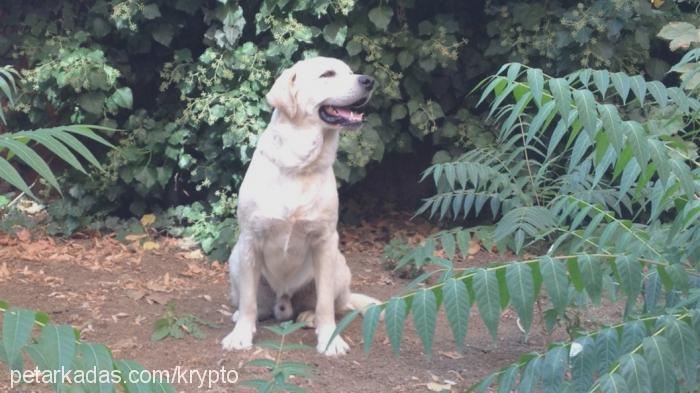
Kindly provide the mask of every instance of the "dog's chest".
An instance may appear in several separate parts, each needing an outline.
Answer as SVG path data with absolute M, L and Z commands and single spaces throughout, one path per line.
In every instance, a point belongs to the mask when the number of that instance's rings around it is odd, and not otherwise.
M 270 219 L 260 237 L 263 256 L 263 273 L 271 286 L 277 293 L 292 293 L 305 284 L 313 278 L 313 264 L 311 258 L 311 245 L 317 231 L 313 229 L 317 223 L 300 220 L 291 221 Z

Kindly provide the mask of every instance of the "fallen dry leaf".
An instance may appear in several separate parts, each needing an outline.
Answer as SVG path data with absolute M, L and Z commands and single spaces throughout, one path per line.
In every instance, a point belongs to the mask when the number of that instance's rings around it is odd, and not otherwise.
M 146 234 L 130 234 L 125 236 L 125 240 L 132 242 L 140 240 L 149 236 Z
M 116 323 L 121 318 L 125 318 L 125 317 L 129 316 L 129 314 L 122 312 L 118 312 L 120 313 L 114 314 L 111 317 L 111 319 Z
M 194 250 L 193 250 L 184 254 L 184 257 L 187 259 L 193 259 L 197 260 L 205 258 L 201 250 L 197 249 L 196 249 Z
M 193 276 L 201 274 L 203 271 L 203 269 L 195 263 L 188 263 L 188 269 L 185 271 L 180 273 L 180 275 L 188 277 L 193 277 Z
M 438 392 L 451 391 L 452 386 L 449 384 L 443 384 L 435 382 L 431 382 L 426 384 L 426 386 L 430 391 L 434 392 Z
M 127 289 L 126 292 L 127 297 L 128 297 L 134 300 L 139 300 L 143 298 L 146 294 L 144 291 L 137 289 Z
M 168 295 L 163 293 L 151 293 L 146 296 L 146 300 L 151 304 L 155 303 L 163 305 L 167 304 L 168 302 L 171 298 L 172 297 Z
M 0 280 L 4 280 L 10 278 L 11 274 L 8 267 L 6 262 L 1 265 L 0 266 Z
M 19 240 L 23 242 L 27 242 L 30 240 L 31 236 L 31 235 L 30 231 L 26 229 L 22 229 L 22 230 L 16 232 L 16 236 Z
M 143 226 L 149 226 L 153 224 L 156 220 L 156 216 L 153 214 L 146 214 L 141 217 L 140 221 Z
M 462 359 L 464 356 L 461 354 L 455 351 L 439 351 L 439 355 L 455 360 Z
M 152 250 L 159 249 L 160 247 L 160 245 L 156 242 L 152 241 L 148 240 L 150 241 L 147 241 L 142 244 L 142 248 L 145 250 Z
M 123 349 L 132 348 L 136 346 L 136 337 L 131 336 L 133 337 L 126 338 L 119 340 L 112 345 L 111 348 L 113 352 L 117 352 L 122 350 Z
M 472 239 L 469 243 L 469 249 L 468 251 L 469 255 L 473 255 L 477 254 L 480 250 L 481 247 L 479 241 Z

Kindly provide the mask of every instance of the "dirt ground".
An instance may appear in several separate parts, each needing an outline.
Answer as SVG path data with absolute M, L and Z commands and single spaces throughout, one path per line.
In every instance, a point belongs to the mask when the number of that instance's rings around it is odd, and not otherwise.
M 82 340 L 107 344 L 116 358 L 136 360 L 147 369 L 227 369 L 238 370 L 241 380 L 266 377 L 262 369 L 243 366 L 248 360 L 273 356 L 268 349 L 257 348 L 242 352 L 224 352 L 219 343 L 232 327 L 227 294 L 227 269 L 225 264 L 207 262 L 198 250 L 188 249 L 179 239 L 130 237 L 131 242 L 124 244 L 110 237 L 85 236 L 63 241 L 21 230 L 14 236 L 0 233 L 0 298 L 16 306 L 45 311 L 55 323 L 71 324 L 82 332 Z M 528 343 L 524 343 L 512 311 L 503 313 L 498 342 L 493 344 L 473 305 L 465 350 L 457 353 L 444 314 L 439 317 L 432 358 L 426 357 L 410 323 L 406 328 L 400 356 L 395 358 L 380 324 L 370 353 L 366 355 L 362 348 L 361 319 L 356 319 L 342 335 L 352 347 L 350 354 L 339 358 L 325 358 L 313 350 L 286 352 L 284 359 L 306 362 L 316 367 L 311 379 L 296 378 L 292 381 L 311 392 L 430 392 L 440 385 L 451 386 L 451 392 L 461 391 L 492 371 L 516 359 L 522 353 L 545 348 L 550 337 L 544 335 L 540 320 L 536 320 Z M 405 217 L 393 217 L 341 228 L 342 247 L 353 274 L 353 290 L 384 299 L 400 293 L 409 280 L 401 279 L 384 269 L 381 254 L 384 245 L 394 233 L 399 232 L 416 241 L 435 229 L 426 224 L 405 221 Z M 155 321 L 163 315 L 168 301 L 174 302 L 177 313 L 190 313 L 217 324 L 219 328 L 203 328 L 207 337 L 200 340 L 188 335 L 183 339 L 168 338 L 155 342 L 150 340 Z M 176 390 L 183 392 L 253 391 L 238 385 L 216 385 L 210 389 L 179 383 Z M 499 257 L 482 249 L 461 263 L 462 267 L 488 264 Z M 314 330 L 306 329 L 290 335 L 289 340 L 315 346 Z M 0 391 L 9 391 L 9 375 L 3 365 L 0 371 Z M 46 391 L 46 386 L 26 385 L 13 391 L 22 392 Z M 256 339 L 278 339 L 275 335 L 259 327 Z

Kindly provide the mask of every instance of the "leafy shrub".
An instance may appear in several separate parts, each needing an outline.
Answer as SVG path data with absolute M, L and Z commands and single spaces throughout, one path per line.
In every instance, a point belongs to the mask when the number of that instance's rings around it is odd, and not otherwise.
M 412 152 L 416 144 L 427 140 L 440 152 L 435 156 L 448 159 L 472 146 L 486 147 L 494 137 L 468 109 L 467 92 L 494 66 L 513 60 L 533 62 L 542 58 L 542 68 L 569 72 L 583 64 L 622 67 L 630 72 L 652 67 L 657 75 L 669 69 L 651 48 L 650 38 L 667 19 L 678 14 L 686 5 L 668 1 L 657 11 L 646 1 L 599 0 L 589 5 L 566 2 L 519 2 L 496 0 L 476 3 L 411 1 L 370 2 L 320 0 L 213 2 L 201 0 L 115 0 L 67 1 L 49 5 L 36 1 L 10 3 L 3 11 L 5 34 L 0 39 L 0 57 L 17 65 L 30 83 L 19 104 L 22 114 L 13 116 L 13 125 L 43 127 L 70 122 L 87 122 L 128 130 L 114 135 L 113 141 L 121 150 L 107 154 L 106 172 L 89 180 L 68 178 L 72 192 L 51 211 L 58 221 L 53 230 L 67 233 L 87 224 L 93 214 L 100 219 L 108 215 L 137 215 L 200 202 L 211 228 L 193 231 L 209 242 L 210 250 L 221 254 L 232 240 L 208 235 L 207 231 L 230 227 L 228 216 L 214 212 L 213 205 L 231 203 L 270 109 L 262 97 L 279 71 L 301 58 L 318 54 L 344 58 L 359 72 L 375 75 L 380 86 L 361 132 L 343 134 L 335 172 L 344 184 L 362 179 L 369 164 L 380 160 L 389 152 Z M 197 225 L 175 211 L 169 211 L 182 226 Z
M 283 360 L 283 353 L 289 351 L 308 350 L 314 348 L 298 343 L 292 343 L 286 342 L 288 336 L 296 331 L 301 329 L 307 325 L 303 322 L 293 323 L 290 321 L 286 321 L 277 326 L 264 326 L 264 328 L 272 332 L 280 338 L 280 341 L 266 340 L 260 341 L 255 345 L 275 351 L 275 360 L 266 358 L 257 358 L 249 361 L 243 366 L 247 368 L 264 368 L 271 376 L 267 379 L 261 379 L 245 380 L 240 383 L 244 385 L 256 388 L 258 392 L 272 392 L 281 391 L 298 392 L 303 393 L 307 390 L 294 384 L 289 381 L 292 377 L 302 377 L 307 378 L 311 376 L 313 371 L 313 365 L 289 360 Z
M 192 314 L 180 314 L 175 311 L 175 303 L 171 301 L 166 304 L 166 311 L 160 318 L 155 321 L 154 326 L 154 330 L 151 336 L 151 341 L 159 341 L 169 337 L 180 339 L 184 338 L 187 333 L 198 339 L 204 339 L 205 335 L 201 328 L 203 325 L 212 328 L 218 327 L 217 325 Z
M 568 311 L 599 304 L 604 295 L 614 302 L 621 296 L 626 302 L 622 322 L 608 326 L 596 326 L 592 330 L 572 329 L 570 341 L 551 345 L 544 354 L 532 353 L 490 375 L 471 389 L 481 392 L 496 384 L 500 391 L 569 391 L 693 391 L 697 389 L 700 341 L 700 276 L 697 272 L 700 253 L 700 165 L 697 160 L 697 121 L 695 114 L 700 105 L 694 93 L 620 72 L 584 69 L 562 77 L 547 76 L 542 70 L 511 62 L 481 84 L 481 102 L 490 101 L 489 112 L 501 125 L 495 146 L 471 150 L 454 161 L 432 165 L 422 178 L 432 178 L 438 190 L 419 210 L 443 219 L 468 214 L 491 214 L 497 224 L 467 229 L 457 228 L 434 235 L 405 257 L 404 263 L 434 263 L 441 276 L 438 283 L 404 294 L 367 310 L 363 323 L 364 348 L 369 351 L 381 310 L 385 313 L 385 328 L 393 349 L 397 354 L 409 314 L 427 355 L 431 352 L 438 310 L 442 305 L 458 348 L 463 346 L 473 304 L 495 341 L 502 311 L 512 306 L 526 335 L 532 326 L 534 302 L 545 292 L 549 307 L 542 316 L 549 331 Z M 484 240 L 515 252 L 520 258 L 511 262 L 476 268 L 456 268 L 452 262 L 459 252 L 468 253 L 468 239 L 476 234 Z M 521 258 L 524 250 L 545 249 L 540 256 Z M 339 325 L 339 330 L 359 314 L 351 313 Z M 433 254 L 439 244 L 446 257 Z

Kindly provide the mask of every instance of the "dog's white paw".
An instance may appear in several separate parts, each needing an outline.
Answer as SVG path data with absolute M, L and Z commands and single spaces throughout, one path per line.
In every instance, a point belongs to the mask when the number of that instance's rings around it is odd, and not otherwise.
M 300 313 L 297 317 L 296 322 L 299 323 L 304 323 L 306 328 L 314 328 L 315 326 L 315 313 L 312 311 L 307 310 Z
M 222 348 L 225 350 L 244 350 L 252 348 L 253 330 L 249 327 L 244 325 L 238 322 L 232 332 L 227 335 L 222 341 Z
M 330 339 L 336 327 L 332 326 L 332 327 L 321 328 L 317 330 L 318 339 L 317 350 L 320 353 L 332 357 L 346 354 L 350 349 L 348 344 L 344 341 L 340 335 L 335 336 L 331 342 Z
M 232 314 L 231 319 L 234 323 L 237 323 L 240 317 L 240 314 L 238 310 Z

